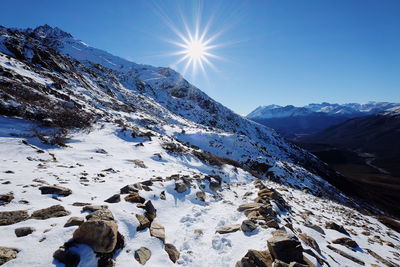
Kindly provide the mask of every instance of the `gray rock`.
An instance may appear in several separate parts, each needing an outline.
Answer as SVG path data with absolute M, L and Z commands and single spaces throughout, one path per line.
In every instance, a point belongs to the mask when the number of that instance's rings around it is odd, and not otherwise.
M 303 253 L 302 255 L 303 250 L 300 241 L 293 235 L 281 230 L 277 230 L 272 233 L 272 237 L 267 240 L 268 248 L 270 252 L 274 259 L 277 259 L 287 263 L 294 262 L 303 262 Z
M 48 208 L 38 210 L 33 212 L 30 218 L 42 220 L 48 219 L 54 217 L 59 217 L 66 216 L 70 214 L 70 212 L 66 210 L 65 209 L 63 206 L 59 205 L 55 205 Z
M 358 247 L 358 244 L 353 240 L 347 237 L 340 237 L 342 238 L 338 238 L 332 241 L 332 243 L 337 244 L 339 244 L 345 246 L 349 248 L 353 248 L 353 249 Z
M 80 257 L 79 254 L 77 254 L 71 251 L 64 248 L 65 247 L 61 247 L 53 253 L 53 258 L 65 264 L 66 267 L 76 267 L 78 266 L 80 261 Z
M 180 253 L 173 244 L 166 243 L 164 248 L 167 253 L 168 254 L 171 261 L 175 263 L 179 258 L 180 257 Z
M 115 194 L 109 198 L 105 200 L 104 201 L 108 203 L 117 203 L 121 201 L 120 195 L 119 194 Z
M 342 233 L 346 235 L 350 235 L 348 233 L 343 226 L 339 225 L 334 222 L 326 222 L 325 224 L 325 228 L 328 229 L 336 230 L 337 231 Z
M 246 203 L 248 204 L 243 204 L 238 207 L 237 210 L 238 211 L 243 211 L 251 209 L 257 209 L 264 205 L 265 204 L 259 203 Z
M 26 236 L 34 232 L 35 230 L 35 228 L 31 227 L 19 227 L 21 228 L 16 228 L 15 230 L 15 234 L 17 237 L 21 237 Z
M 107 205 L 87 205 L 83 207 L 82 210 L 83 211 L 87 211 L 94 212 L 98 210 L 105 209 L 109 208 L 108 207 Z
M 66 223 L 65 223 L 64 227 L 77 226 L 81 225 L 84 221 L 84 218 L 80 217 L 77 217 L 73 216 L 75 217 L 70 217 Z
M 197 194 L 196 195 L 197 199 L 203 202 L 205 202 L 205 199 L 206 195 L 204 191 L 199 191 L 195 193 Z
M 86 216 L 86 219 L 89 221 L 96 220 L 100 220 L 113 221 L 114 219 L 113 215 L 111 211 L 107 209 L 99 209 L 90 214 Z
M 135 251 L 135 252 L 134 256 L 137 261 L 141 264 L 143 265 L 149 260 L 151 256 L 151 252 L 148 248 L 142 247 Z
M 16 258 L 18 253 L 18 250 L 10 248 L 0 246 L 0 265 L 2 265 L 7 262 Z
M 158 238 L 164 242 L 165 242 L 165 228 L 161 225 L 154 221 L 153 220 L 150 226 L 150 235 L 154 237 Z
M 138 190 L 135 186 L 131 184 L 132 185 L 127 185 L 120 189 L 120 194 L 127 194 L 131 193 L 138 192 Z
M 17 223 L 28 219 L 29 217 L 29 216 L 26 210 L 18 210 L 14 211 L 4 211 L 0 212 L 0 225 L 8 225 Z
M 58 195 L 67 196 L 73 193 L 72 192 L 69 188 L 68 188 L 60 186 L 55 185 L 53 186 L 45 186 L 39 187 L 39 189 L 41 192 L 41 194 L 54 194 Z
M 182 193 L 186 191 L 187 187 L 187 185 L 185 183 L 181 182 L 176 182 L 175 185 L 175 189 L 178 193 Z
M 227 225 L 219 227 L 216 229 L 216 233 L 225 234 L 235 232 L 239 230 L 241 226 L 240 224 L 236 224 L 232 225 Z
M 244 220 L 241 225 L 241 227 L 240 227 L 243 232 L 250 232 L 254 231 L 257 227 L 257 226 L 253 221 L 249 220 Z
M 143 230 L 149 227 L 151 223 L 149 219 L 145 216 L 143 215 L 137 214 L 135 215 L 138 221 L 139 221 L 139 225 L 136 230 L 139 231 Z
M 271 267 L 272 265 L 273 260 L 271 255 L 270 255 L 268 251 L 267 251 L 248 250 L 246 254 L 240 261 L 236 263 L 235 267 L 256 267 L 254 266 L 261 267 Z
M 0 195 L 0 205 L 5 205 L 11 202 L 14 198 L 14 194 L 11 192 L 8 193 L 3 195 Z

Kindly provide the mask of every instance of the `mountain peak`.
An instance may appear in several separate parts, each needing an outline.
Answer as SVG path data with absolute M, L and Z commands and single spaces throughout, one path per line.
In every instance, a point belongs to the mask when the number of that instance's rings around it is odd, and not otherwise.
M 37 37 L 39 37 L 43 39 L 48 38 L 58 38 L 56 39 L 63 38 L 73 38 L 73 36 L 57 27 L 53 27 L 47 24 L 36 27 L 35 29 L 30 29 L 30 27 L 27 31 L 28 33 L 32 33 Z

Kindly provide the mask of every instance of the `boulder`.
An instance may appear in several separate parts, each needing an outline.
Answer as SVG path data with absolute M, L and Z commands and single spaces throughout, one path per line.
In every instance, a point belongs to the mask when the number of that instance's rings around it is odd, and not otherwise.
M 114 219 L 114 217 L 111 211 L 107 209 L 102 209 L 95 211 L 86 216 L 86 219 L 89 221 L 96 220 L 100 220 L 113 221 Z
M 68 188 L 61 186 L 54 185 L 52 186 L 45 186 L 39 187 L 39 189 L 41 192 L 41 194 L 53 194 L 58 195 L 67 196 L 73 193 L 72 192 L 69 188 Z
M 5 205 L 11 202 L 12 200 L 13 198 L 14 200 L 14 194 L 11 192 L 8 193 L 3 195 L 0 195 L 0 205 Z
M 165 250 L 169 256 L 170 260 L 175 263 L 179 258 L 180 257 L 180 253 L 173 244 L 166 243 L 164 247 Z
M 249 220 L 244 220 L 241 225 L 240 229 L 244 232 L 250 232 L 254 231 L 257 227 L 257 226 L 253 221 Z
M 357 248 L 358 246 L 358 245 L 355 241 L 350 238 L 346 237 L 340 237 L 342 238 L 338 238 L 332 241 L 332 243 L 337 244 L 338 244 L 351 248 Z
M 259 203 L 246 203 L 248 204 L 243 204 L 238 207 L 237 210 L 238 211 L 243 211 L 247 210 L 252 209 L 252 210 L 257 209 L 265 204 Z
M 287 263 L 294 262 L 303 262 L 303 253 L 302 255 L 303 250 L 300 241 L 293 235 L 281 230 L 276 230 L 272 233 L 272 237 L 267 240 L 268 248 L 270 252 L 274 259 L 277 259 Z
M 154 221 L 153 220 L 150 226 L 150 235 L 154 237 L 158 238 L 164 242 L 165 242 L 165 228 L 161 225 Z
M 124 194 L 137 193 L 138 191 L 137 187 L 136 189 L 135 186 L 131 184 L 132 185 L 127 185 L 120 189 L 120 194 Z
M 321 251 L 318 244 L 315 240 L 315 239 L 311 237 L 304 233 L 302 233 L 298 235 L 298 236 L 306 245 L 314 249 L 320 254 L 321 254 Z
M 244 257 L 238 262 L 237 262 L 235 266 L 238 267 L 271 267 L 272 265 L 273 260 L 271 255 L 270 255 L 268 251 L 267 251 L 248 250 L 248 251 Z
M 316 225 L 313 224 L 309 222 L 305 222 L 304 225 L 305 226 L 314 230 L 324 235 L 325 235 L 325 231 L 320 226 Z
M 105 209 L 109 208 L 108 207 L 107 205 L 85 205 L 82 209 L 82 211 L 87 211 L 94 212 L 98 210 Z
M 77 217 L 73 216 L 75 217 L 70 217 L 66 223 L 65 223 L 64 227 L 77 226 L 81 225 L 84 221 L 84 218 L 80 217 Z
M 65 264 L 66 267 L 76 267 L 78 266 L 80 261 L 80 257 L 79 254 L 73 252 L 64 248 L 65 247 L 60 247 L 60 248 L 56 250 L 53 254 L 53 258 Z
M 119 194 L 114 194 L 114 195 L 105 200 L 104 201 L 104 202 L 111 203 L 116 203 L 120 202 L 121 199 Z
M 78 229 L 77 228 L 73 234 L 73 238 L 77 243 L 81 243 L 86 244 L 92 247 L 95 252 L 102 253 L 111 253 L 116 246 L 117 242 L 118 231 L 118 227 L 115 221 L 93 220 L 91 221 L 87 221 L 80 225 Z
M 10 248 L 0 246 L 0 265 L 2 265 L 11 260 L 16 258 L 18 253 L 18 250 Z
M 139 222 L 139 226 L 137 226 L 136 230 L 139 231 L 143 230 L 149 227 L 151 223 L 149 219 L 145 216 L 143 215 L 137 214 L 135 215 L 137 219 Z
M 125 199 L 125 201 L 137 203 L 144 203 L 145 201 L 145 199 L 138 194 L 139 193 L 134 192 L 132 193 L 131 193 L 123 199 Z
M 54 205 L 48 208 L 38 210 L 33 212 L 31 216 L 31 218 L 41 220 L 49 219 L 49 218 L 66 216 L 70 214 L 70 212 L 66 210 L 65 209 L 63 206 L 59 205 Z
M 156 217 L 156 210 L 151 201 L 149 199 L 145 204 L 143 208 L 144 208 L 146 212 L 145 211 L 145 216 L 151 221 L 153 221 Z
M 348 233 L 343 226 L 339 225 L 334 222 L 326 222 L 325 224 L 325 228 L 328 229 L 336 230 L 337 231 L 342 233 L 346 235 L 350 235 Z
M 357 258 L 356 258 L 353 256 L 345 252 L 330 245 L 327 245 L 327 247 L 331 250 L 348 259 L 356 263 L 361 265 L 365 265 L 365 263 Z
M 17 237 L 21 237 L 26 236 L 34 232 L 35 230 L 35 228 L 31 227 L 19 227 L 21 228 L 16 228 L 15 230 L 15 234 Z
M 26 210 L 18 210 L 14 211 L 4 211 L 0 212 L 0 225 L 8 225 L 17 223 L 28 219 L 29 217 L 29 216 Z
M 240 224 L 235 224 L 233 225 L 227 225 L 219 227 L 216 229 L 216 233 L 223 234 L 225 234 L 235 232 L 239 230 L 241 226 Z
M 137 261 L 141 264 L 143 265 L 149 260 L 151 256 L 151 252 L 148 248 L 142 247 L 135 251 L 134 256 Z
M 199 192 L 196 192 L 196 198 L 201 201 L 204 202 L 205 202 L 205 198 L 206 196 L 205 192 L 201 191 L 197 191 Z
M 187 187 L 187 185 L 185 183 L 181 182 L 176 182 L 175 185 L 175 189 L 178 193 L 182 193 L 186 191 Z
M 279 194 L 274 189 L 264 188 L 260 190 L 259 190 L 257 194 L 260 198 L 265 198 L 273 200 L 277 199 L 279 196 Z

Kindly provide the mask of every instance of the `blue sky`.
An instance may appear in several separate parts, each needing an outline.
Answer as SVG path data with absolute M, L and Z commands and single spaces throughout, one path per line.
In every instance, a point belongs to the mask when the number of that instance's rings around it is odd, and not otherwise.
M 161 1 L 137 0 L 122 0 L 114 1 L 104 0 L 66 1 L 42 0 L 38 1 L 2 0 L 0 25 L 11 27 L 33 27 L 47 23 L 52 26 L 57 26 L 93 46 L 139 63 L 161 66 L 172 66 L 180 58 L 166 54 L 179 50 L 177 46 L 167 42 L 166 39 L 179 40 L 167 21 L 172 22 L 180 31 L 184 32 L 182 16 L 190 28 L 200 16 L 202 27 L 213 17 L 208 36 L 220 33 L 213 43 L 224 45 L 211 51 L 223 59 L 212 60 L 216 70 L 206 67 L 206 74 L 186 72 L 185 77 L 209 95 L 238 113 L 246 114 L 259 105 L 276 104 L 284 105 L 288 104 L 299 105 L 324 101 L 338 103 L 376 101 L 387 101 L 400 102 L 400 0 L 292 0 L 260 1 L 217 0 L 213 1 L 165 0 Z M 181 73 L 184 69 L 182 64 L 176 67 Z

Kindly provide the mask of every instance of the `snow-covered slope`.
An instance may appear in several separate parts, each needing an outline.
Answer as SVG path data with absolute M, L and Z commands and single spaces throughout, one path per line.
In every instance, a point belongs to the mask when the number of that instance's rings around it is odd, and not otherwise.
M 239 116 L 184 80 L 181 75 L 170 69 L 136 64 L 88 46 L 59 29 L 45 25 L 34 29 L 21 30 L 0 28 L 0 116 L 0 141 L 2 181 L 2 205 L 0 209 L 0 231 L 5 243 L 0 245 L 16 250 L 5 254 L 17 256 L 15 260 L 7 261 L 9 266 L 37 266 L 60 265 L 60 253 L 54 261 L 51 254 L 67 241 L 62 255 L 71 258 L 71 254 L 79 254 L 81 266 L 96 266 L 98 258 L 103 264 L 115 261 L 117 266 L 131 266 L 138 264 L 134 255 L 141 246 L 150 249 L 151 256 L 147 266 L 167 266 L 171 264 L 162 241 L 149 235 L 149 229 L 137 230 L 138 222 L 133 214 L 143 214 L 142 206 L 124 200 L 126 196 L 119 188 L 137 183 L 133 190 L 146 200 L 151 200 L 157 211 L 156 221 L 165 227 L 166 242 L 174 245 L 180 253 L 178 263 L 187 266 L 231 266 L 242 258 L 249 249 L 266 250 L 265 242 L 271 235 L 273 228 L 286 226 L 287 231 L 298 235 L 300 231 L 308 233 L 321 243 L 322 254 L 307 257 L 314 262 L 321 257 L 332 265 L 344 266 L 353 264 L 327 247 L 327 242 L 341 235 L 327 230 L 327 234 L 317 235 L 302 225 L 311 223 L 324 225 L 326 219 L 350 225 L 351 219 L 342 219 L 348 211 L 370 222 L 374 231 L 383 235 L 382 240 L 395 243 L 398 236 L 375 220 L 342 205 L 363 210 L 366 206 L 347 197 L 325 180 L 334 179 L 337 175 L 311 154 L 288 143 L 273 130 Z M 76 202 L 82 202 L 109 206 L 101 209 L 102 224 L 117 226 L 125 241 L 120 236 L 112 252 L 95 253 L 89 246 L 80 244 L 74 233 L 74 242 L 68 243 L 77 227 L 62 227 L 69 217 L 87 215 Z M 217 227 L 240 223 L 252 213 L 237 212 L 237 206 L 255 199 L 257 191 L 252 182 L 259 178 L 271 188 L 279 188 L 279 193 L 270 193 L 274 216 L 253 218 L 259 230 L 226 234 L 215 233 Z M 352 239 L 392 261 L 398 261 L 396 248 L 376 240 L 368 244 L 368 236 L 359 234 L 361 227 L 355 226 Z M 69 188 L 73 192 L 64 197 L 59 194 L 42 194 L 38 187 L 55 184 Z M 62 206 L 53 217 L 36 221 L 33 211 L 58 204 Z M 368 263 L 379 263 L 369 252 L 340 248 Z M 24 226 L 36 228 L 29 236 L 17 238 L 13 230 Z M 307 220 L 298 215 L 308 207 L 316 213 Z M 104 202 L 107 198 L 119 193 L 120 201 Z M 322 216 L 322 210 L 332 210 L 331 218 Z M 22 216 L 22 220 L 5 223 L 15 216 Z M 258 198 L 258 202 L 268 206 L 269 200 Z M 140 255 L 146 258 L 149 254 L 142 250 Z M 146 218 L 154 220 L 149 214 L 143 213 Z M 24 210 L 15 214 L 7 211 Z M 109 222 L 110 214 L 115 218 Z M 87 219 L 84 225 L 92 223 Z

